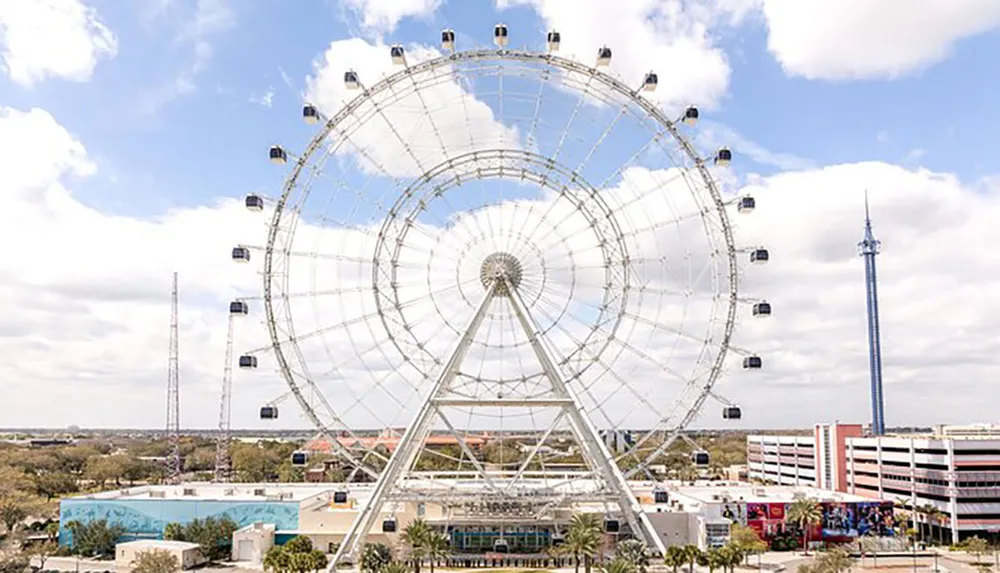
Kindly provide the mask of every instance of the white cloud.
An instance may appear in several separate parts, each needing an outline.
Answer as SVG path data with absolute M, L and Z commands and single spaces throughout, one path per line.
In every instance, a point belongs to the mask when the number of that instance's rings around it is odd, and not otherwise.
M 994 0 L 943 1 L 939 0 L 840 0 L 833 2 L 822 0 L 759 0 L 768 29 L 768 48 L 788 74 L 813 79 L 850 79 L 896 77 L 921 69 L 941 61 L 950 55 L 959 40 L 980 34 L 1000 26 L 1000 4 Z
M 351 10 L 356 13 L 365 29 L 379 33 L 391 33 L 402 19 L 409 17 L 419 17 L 432 15 L 440 6 L 443 0 L 344 0 L 344 4 Z
M 57 77 L 74 81 L 88 81 L 101 58 L 114 58 L 118 49 L 116 36 L 99 18 L 96 11 L 79 0 L 33 0 L 29 1 L 10 1 L 0 3 L 0 43 L 4 68 L 11 80 L 26 87 L 50 77 Z
M 627 83 L 638 87 L 647 73 L 652 70 L 659 74 L 659 89 L 648 97 L 674 106 L 693 104 L 708 108 L 716 106 L 727 91 L 730 69 L 726 56 L 717 44 L 710 30 L 715 24 L 738 22 L 748 9 L 747 2 L 740 0 L 725 2 L 699 1 L 682 3 L 675 0 L 625 0 L 614 2 L 595 0 L 564 2 L 556 0 L 497 0 L 498 8 L 525 5 L 534 9 L 544 21 L 547 28 L 559 30 L 561 37 L 560 54 L 594 65 L 598 48 L 606 45 L 613 50 L 611 69 Z M 532 30 L 512 30 L 511 45 L 542 45 L 545 37 Z
M 990 419 L 989 385 L 998 375 L 996 338 L 992 334 L 1000 306 L 984 295 L 1000 288 L 1000 257 L 993 246 L 999 240 L 1000 190 L 992 180 L 971 189 L 949 175 L 873 162 L 786 173 L 756 180 L 748 190 L 758 198 L 758 211 L 738 218 L 740 238 L 766 244 L 774 255 L 770 265 L 747 271 L 742 291 L 749 297 L 765 297 L 775 305 L 772 320 L 752 320 L 743 309 L 736 344 L 760 352 L 766 363 L 761 373 L 729 372 L 721 388 L 744 405 L 747 427 L 802 425 L 823 419 L 864 420 L 867 416 L 867 375 L 862 265 L 854 250 L 861 233 L 862 190 L 869 189 L 876 233 L 885 245 L 880 261 L 887 410 L 889 425 Z M 181 344 L 183 420 L 187 427 L 213 426 L 215 420 L 228 299 L 238 293 L 256 292 L 256 263 L 241 268 L 227 260 L 230 246 L 262 236 L 260 215 L 247 213 L 237 201 L 172 211 L 149 220 L 109 215 L 84 206 L 70 193 L 73 178 L 91 175 L 96 169 L 82 145 L 45 111 L 0 111 L 0 168 L 6 173 L 0 229 L 5 245 L 18 245 L 0 260 L 4 314 L 0 329 L 8 359 L 0 368 L 6 410 L 4 425 L 159 426 L 165 375 L 170 271 L 181 272 Z M 267 358 L 256 373 L 235 372 L 234 424 L 254 427 L 257 406 L 284 391 Z M 330 337 L 333 358 L 312 357 L 317 372 L 336 362 L 346 362 L 339 400 L 354 392 L 370 392 L 372 376 L 388 374 L 378 350 L 364 369 L 354 362 L 347 331 Z M 364 252 L 364 242 L 348 233 L 306 228 L 300 229 L 301 247 L 329 252 Z M 364 282 L 365 274 L 342 275 L 335 262 L 316 265 L 314 276 L 303 266 L 291 289 L 332 288 Z M 669 218 L 670 209 L 685 209 L 669 192 L 650 195 L 664 202 L 635 205 L 630 224 Z M 237 330 L 237 351 L 263 343 L 259 304 L 251 300 L 252 314 Z M 345 296 L 334 302 L 327 320 L 371 310 L 361 297 Z M 623 374 L 638 385 L 663 384 L 664 375 L 643 369 L 632 371 L 626 360 Z M 652 174 L 639 171 L 626 177 L 632 189 L 646 189 Z M 686 245 L 688 235 L 668 229 L 661 245 Z M 281 426 L 300 426 L 294 405 L 285 404 Z M 360 349 L 372 335 L 365 326 L 349 329 Z M 702 425 L 721 426 L 716 406 L 708 406 Z M 306 299 L 299 332 L 308 330 L 313 309 Z M 649 332 L 639 330 L 635 339 L 644 349 Z M 448 233 L 462 233 L 458 222 Z M 670 317 L 669 304 L 658 311 Z
M 136 99 L 136 111 L 141 115 L 152 115 L 164 106 L 177 99 L 193 93 L 197 88 L 197 79 L 208 68 L 214 53 L 211 41 L 213 37 L 235 25 L 236 19 L 228 0 L 197 0 L 193 12 L 184 18 L 175 39 L 179 43 L 190 47 L 191 53 L 190 61 L 186 64 L 170 78 L 154 87 L 140 91 Z M 174 5 L 162 4 L 154 8 L 158 12 L 174 9 Z
M 260 105 L 266 108 L 272 107 L 273 103 L 273 99 L 275 94 L 273 89 L 268 89 L 265 93 L 259 96 L 252 93 L 248 100 L 248 101 L 255 104 Z
M 444 68 L 437 71 L 411 75 L 414 81 L 422 86 L 417 94 L 412 83 L 403 82 L 394 89 L 372 97 L 352 114 L 357 123 L 349 138 L 336 133 L 333 139 L 340 153 L 351 153 L 366 171 L 394 176 L 416 175 L 443 161 L 447 157 L 480 148 L 517 146 L 518 132 L 501 124 L 490 107 L 477 99 L 458 78 L 453 69 Z M 327 116 L 332 116 L 359 93 L 345 87 L 344 73 L 354 69 L 363 85 L 371 86 L 402 68 L 392 64 L 389 54 L 390 47 L 380 42 L 372 43 L 356 38 L 334 41 L 314 65 L 314 74 L 307 79 L 306 98 L 316 104 Z M 410 65 L 440 56 L 438 50 L 420 45 L 411 45 L 406 48 L 407 61 Z M 347 138 L 351 145 L 342 145 Z

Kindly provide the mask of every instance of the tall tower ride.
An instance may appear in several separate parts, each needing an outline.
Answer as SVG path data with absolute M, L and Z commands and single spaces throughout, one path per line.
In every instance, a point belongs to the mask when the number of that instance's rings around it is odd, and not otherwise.
M 876 436 L 885 434 L 883 382 L 882 377 L 882 362 L 879 321 L 879 311 L 877 289 L 876 256 L 880 253 L 880 242 L 874 236 L 871 225 L 867 193 L 865 193 L 865 228 L 863 240 L 858 244 L 860 256 L 864 259 L 865 267 L 868 331 L 871 403 L 872 412 L 871 433 Z

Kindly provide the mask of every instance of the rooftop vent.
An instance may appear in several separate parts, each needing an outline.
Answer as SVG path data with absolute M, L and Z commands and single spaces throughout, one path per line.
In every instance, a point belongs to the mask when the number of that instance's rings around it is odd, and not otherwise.
M 184 488 L 183 491 L 182 495 L 185 496 L 196 496 L 196 490 L 193 488 Z

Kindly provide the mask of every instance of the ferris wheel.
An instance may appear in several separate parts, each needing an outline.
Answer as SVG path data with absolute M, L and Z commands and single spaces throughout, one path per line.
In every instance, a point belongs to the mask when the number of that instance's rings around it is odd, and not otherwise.
M 767 262 L 767 248 L 736 246 L 731 218 L 756 208 L 753 197 L 723 192 L 715 174 L 733 159 L 727 147 L 703 154 L 693 136 L 700 110 L 655 100 L 658 74 L 623 79 L 613 72 L 611 47 L 596 48 L 593 62 L 559 56 L 560 33 L 548 32 L 542 50 L 510 48 L 507 25 L 493 28 L 494 48 L 457 50 L 454 30 L 442 31 L 440 48 L 385 46 L 384 64 L 370 71 L 345 65 L 314 78 L 301 116 L 314 131 L 300 154 L 276 144 L 269 149 L 269 161 L 289 169 L 279 195 L 247 194 L 246 208 L 271 216 L 263 245 L 239 244 L 231 253 L 236 262 L 262 261 L 263 294 L 233 302 L 242 315 L 258 307 L 264 313 L 271 344 L 238 357 L 239 367 L 252 370 L 271 358 L 289 386 L 289 394 L 356 478 L 377 482 L 341 547 L 337 560 L 352 558 L 381 518 L 384 531 L 394 531 L 393 508 L 412 500 L 437 502 L 456 523 L 490 511 L 493 520 L 550 519 L 567 504 L 597 503 L 636 534 L 663 550 L 625 480 L 647 471 L 684 433 L 710 400 L 721 405 L 724 419 L 740 419 L 741 408 L 718 392 L 715 384 L 734 361 L 745 370 L 761 369 L 761 357 L 732 344 L 738 316 L 769 317 L 771 304 L 739 294 L 739 278 L 746 264 Z M 278 418 L 277 401 L 261 407 L 261 419 Z M 694 462 L 707 465 L 707 453 L 695 450 Z

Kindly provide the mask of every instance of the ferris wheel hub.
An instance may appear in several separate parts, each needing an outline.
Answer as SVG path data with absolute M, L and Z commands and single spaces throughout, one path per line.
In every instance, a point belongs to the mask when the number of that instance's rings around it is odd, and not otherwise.
M 509 294 L 508 287 L 513 288 L 519 287 L 523 274 L 522 264 L 515 256 L 503 251 L 499 251 L 486 256 L 480 268 L 480 278 L 484 288 L 490 288 L 494 282 L 501 281 L 494 292 L 498 296 L 505 296 Z

